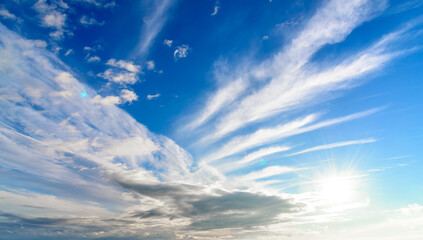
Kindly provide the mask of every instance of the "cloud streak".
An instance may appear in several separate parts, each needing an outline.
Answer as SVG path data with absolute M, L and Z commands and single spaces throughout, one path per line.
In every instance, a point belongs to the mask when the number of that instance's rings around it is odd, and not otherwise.
M 376 142 L 376 139 L 370 138 L 366 139 L 347 141 L 334 143 L 323 145 L 318 146 L 310 148 L 297 152 L 287 155 L 288 156 L 294 156 L 311 152 L 317 151 L 330 149 L 342 147 L 347 146 L 363 144 L 371 143 Z

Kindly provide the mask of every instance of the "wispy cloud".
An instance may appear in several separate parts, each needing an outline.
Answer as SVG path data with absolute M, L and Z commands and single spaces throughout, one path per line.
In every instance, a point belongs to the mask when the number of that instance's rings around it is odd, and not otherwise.
M 242 74 L 245 79 L 259 78 L 264 80 L 269 79 L 267 84 L 260 89 L 249 95 L 243 96 L 232 110 L 224 111 L 219 117 L 215 123 L 209 126 L 216 126 L 209 130 L 209 134 L 205 134 L 202 140 L 204 142 L 212 142 L 220 139 L 226 135 L 253 123 L 293 109 L 306 108 L 311 102 L 322 101 L 328 98 L 328 94 L 339 89 L 343 89 L 356 85 L 356 80 L 365 74 L 377 69 L 397 55 L 389 53 L 388 42 L 385 37 L 371 47 L 350 57 L 331 67 L 317 71 L 310 66 L 307 71 L 304 67 L 308 62 L 313 54 L 326 44 L 333 44 L 343 41 L 353 29 L 379 13 L 387 6 L 386 1 L 371 2 L 367 1 L 347 1 L 348 8 L 338 1 L 329 1 L 312 17 L 291 43 L 273 57 L 259 64 L 252 70 Z M 226 105 L 212 109 L 214 114 L 221 112 Z M 225 90 L 218 90 L 219 95 Z
M 297 168 L 282 166 L 271 166 L 258 171 L 252 172 L 245 175 L 239 176 L 239 178 L 242 182 L 242 180 L 246 181 L 257 180 L 265 178 L 279 175 L 283 174 L 290 173 L 302 170 Z
M 225 86 L 221 88 L 209 98 L 204 108 L 197 118 L 190 123 L 190 124 L 186 126 L 190 129 L 196 128 L 207 122 L 211 118 L 220 110 L 225 106 L 227 106 L 238 98 L 245 90 L 248 86 L 248 82 L 243 79 L 244 78 L 240 78 L 231 82 Z
M 288 137 L 316 130 L 322 128 L 349 121 L 370 115 L 381 109 L 372 109 L 367 111 L 357 113 L 341 117 L 322 121 L 311 125 L 307 125 L 317 120 L 317 114 L 313 114 L 290 122 L 285 124 L 270 128 L 266 128 L 260 129 L 253 133 L 247 135 L 234 137 L 231 140 L 224 144 L 220 148 L 204 158 L 203 161 L 210 162 L 215 161 L 224 157 L 229 156 L 235 153 L 243 151 L 253 147 L 259 146 Z
M 0 9 L 0 16 L 5 19 L 17 20 L 19 18 L 15 17 L 17 16 L 11 13 L 6 9 L 2 8 L 4 9 Z
M 144 58 L 147 56 L 149 49 L 152 44 L 154 40 L 165 24 L 169 16 L 168 16 L 170 8 L 174 5 L 176 1 L 172 0 L 165 0 L 160 2 L 152 1 L 147 1 L 148 7 L 152 8 L 152 11 L 145 17 L 143 26 L 142 27 L 141 34 L 138 45 L 135 50 L 136 54 L 136 57 Z
M 220 2 L 217 0 L 216 1 L 214 4 L 213 11 L 210 15 L 213 16 L 217 15 L 218 12 L 220 7 Z
M 64 55 L 67 56 L 68 56 L 74 53 L 74 50 L 72 49 L 68 49 Z
M 323 145 L 317 146 L 310 148 L 297 152 L 287 155 L 288 156 L 293 156 L 311 152 L 317 151 L 330 149 L 337 148 L 341 147 L 354 145 L 371 143 L 376 142 L 376 139 L 370 138 L 366 139 L 347 141 L 334 143 Z
M 279 147 L 274 147 L 262 148 L 254 152 L 248 154 L 247 153 L 245 157 L 240 160 L 234 162 L 230 162 L 225 164 L 219 165 L 217 168 L 222 171 L 225 172 L 231 171 L 237 169 L 239 169 L 253 163 L 259 159 L 266 156 L 290 150 L 291 149 L 290 147 L 282 146 L 277 146 Z

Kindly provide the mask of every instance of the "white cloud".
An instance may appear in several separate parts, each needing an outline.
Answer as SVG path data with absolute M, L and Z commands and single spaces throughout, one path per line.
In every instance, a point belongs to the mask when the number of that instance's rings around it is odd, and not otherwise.
M 271 166 L 258 171 L 252 172 L 245 175 L 243 175 L 239 176 L 239 180 L 242 181 L 242 180 L 247 181 L 258 180 L 264 178 L 275 176 L 288 173 L 296 172 L 302 170 L 297 168 L 282 166 Z
M 191 123 L 187 125 L 188 128 L 193 129 L 198 127 L 207 122 L 211 118 L 220 110 L 225 106 L 229 106 L 229 104 L 236 100 L 245 90 L 248 86 L 248 82 L 241 78 L 239 78 L 234 81 L 229 82 L 227 85 L 221 88 L 208 99 L 205 106 L 202 111 Z
M 105 24 L 105 22 L 104 21 L 100 22 L 99 22 L 94 18 L 89 18 L 89 17 L 85 15 L 80 18 L 80 22 L 82 25 L 89 26 L 96 25 L 100 26 Z
M 147 66 L 147 70 L 153 70 L 155 68 L 155 64 L 153 60 L 149 60 L 151 61 L 147 61 L 145 62 Z
M 101 61 L 101 58 L 97 56 L 87 56 L 87 62 L 92 63 L 93 62 L 97 62 Z
M 379 108 L 369 110 L 341 117 L 327 120 L 316 123 L 312 125 L 308 125 L 317 119 L 317 114 L 308 115 L 308 116 L 294 120 L 285 124 L 270 128 L 263 128 L 258 130 L 253 133 L 247 135 L 234 137 L 229 141 L 221 146 L 220 148 L 204 158 L 203 161 L 210 162 L 215 161 L 224 157 L 229 156 L 235 153 L 243 151 L 253 147 L 259 146 L 279 140 L 288 137 L 312 131 L 322 128 L 364 117 L 372 114 L 380 110 Z
M 114 0 L 77 0 L 79 1 L 94 5 L 95 6 L 101 8 L 112 8 L 116 6 L 116 4 Z
M 18 19 L 15 15 L 11 13 L 6 9 L 0 9 L 0 16 L 5 19 L 17 20 Z
M 52 11 L 54 12 L 49 13 L 44 16 L 43 17 L 43 22 L 44 26 L 58 28 L 56 29 L 61 29 L 65 26 L 66 14 L 63 14 L 56 11 Z
M 242 73 L 246 79 L 258 79 L 267 83 L 262 85 L 263 87 L 237 101 L 230 110 L 222 113 L 214 124 L 214 128 L 209 130 L 210 134 L 204 137 L 201 142 L 212 142 L 251 124 L 290 110 L 305 108 L 312 104 L 330 99 L 329 94 L 334 91 L 354 85 L 356 79 L 380 67 L 394 57 L 389 54 L 384 54 L 385 47 L 373 46 L 379 50 L 375 50 L 371 47 L 337 64 L 322 71 L 317 71 L 311 66 L 307 70 L 303 69 L 313 54 L 326 44 L 333 44 L 344 40 L 353 29 L 374 16 L 386 7 L 386 0 L 374 1 L 354 0 L 356 1 L 327 1 L 308 22 L 291 43 L 286 45 L 283 50 L 267 60 L 257 64 L 251 63 L 254 67 Z M 222 111 L 221 107 L 216 112 Z
M 116 61 L 116 59 L 110 59 L 106 64 L 110 66 L 118 67 L 126 70 L 133 73 L 137 73 L 140 72 L 141 68 L 139 65 L 136 65 L 131 61 L 120 60 Z
M 122 84 L 135 84 L 138 80 L 137 74 L 133 72 L 121 71 L 117 72 L 112 70 L 113 69 L 107 69 L 104 73 L 100 73 L 96 75 L 115 83 Z
M 334 143 L 323 145 L 318 146 L 310 148 L 294 153 L 287 155 L 288 156 L 293 156 L 302 154 L 310 152 L 318 151 L 323 150 L 337 148 L 341 147 L 354 145 L 361 144 L 371 143 L 376 142 L 376 140 L 372 138 L 368 138 L 370 139 L 366 139 L 347 141 Z
M 407 207 L 399 209 L 400 212 L 405 215 L 408 216 L 418 213 L 423 213 L 423 206 L 420 205 L 415 203 L 416 204 L 409 204 Z
M 64 55 L 66 56 L 70 56 L 68 55 L 74 54 L 74 50 L 72 49 L 68 49 Z
M 140 66 L 135 64 L 131 61 L 119 60 L 113 59 L 111 59 L 107 61 L 106 65 L 112 66 L 116 68 L 114 69 L 108 69 L 104 72 L 96 75 L 99 76 L 108 80 L 111 82 L 113 82 L 121 84 L 135 84 L 139 79 L 137 75 L 137 74 L 141 72 L 141 68 Z
M 97 95 L 89 101 L 93 102 L 91 103 L 101 104 L 107 106 L 111 106 L 119 104 L 121 104 L 122 101 L 120 97 L 116 96 L 110 96 L 102 97 L 99 95 Z
M 174 57 L 175 61 L 179 60 L 181 58 L 186 58 L 188 54 L 188 53 L 190 50 L 189 46 L 185 44 L 184 44 L 180 46 L 177 46 L 175 51 L 174 52 Z
M 165 39 L 163 43 L 164 44 L 168 46 L 169 47 L 171 47 L 173 42 L 173 40 L 171 40 Z
M 159 93 L 155 93 L 157 94 L 148 94 L 146 98 L 149 100 L 155 99 L 160 97 L 162 95 Z
M 67 9 L 67 5 L 61 4 L 60 5 L 61 1 L 54 3 L 48 3 L 44 0 L 39 0 L 32 6 L 39 14 L 42 22 L 42 26 L 55 29 L 55 31 L 48 34 L 54 39 L 59 39 L 63 38 L 65 31 L 67 15 L 60 11 L 66 7 Z
M 29 48 L 34 47 L 45 48 L 47 47 L 47 43 L 45 41 L 41 40 L 32 40 L 22 39 L 20 40 L 22 44 Z
M 146 57 L 150 47 L 158 34 L 161 30 L 165 24 L 168 18 L 168 13 L 171 8 L 176 1 L 170 0 L 163 0 L 159 2 L 152 1 L 146 2 L 149 8 L 153 9 L 144 19 L 144 24 L 142 25 L 141 34 L 138 45 L 135 52 L 138 57 L 142 58 Z
M 135 93 L 135 92 L 125 89 L 124 88 L 121 92 L 120 96 L 123 101 L 125 102 L 132 103 L 133 101 L 137 101 L 138 100 L 138 96 Z
M 231 162 L 224 164 L 218 166 L 218 169 L 224 172 L 227 172 L 242 168 L 248 165 L 253 163 L 257 160 L 269 155 L 282 152 L 287 151 L 291 149 L 290 147 L 282 146 L 276 146 L 278 147 L 274 147 L 262 148 L 254 152 L 250 153 L 240 160 L 233 162 Z
M 217 15 L 218 12 L 220 7 L 220 2 L 217 0 L 216 1 L 214 4 L 213 12 L 209 15 L 213 16 Z

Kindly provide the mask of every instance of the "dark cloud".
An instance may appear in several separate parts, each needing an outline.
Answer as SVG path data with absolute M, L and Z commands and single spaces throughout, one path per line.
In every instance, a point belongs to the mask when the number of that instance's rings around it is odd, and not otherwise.
M 165 217 L 170 219 L 168 220 L 172 220 L 177 216 L 170 214 L 168 214 L 164 211 L 157 208 L 155 209 L 153 209 L 145 211 L 139 211 L 133 214 L 132 217 L 143 218 L 141 219 L 150 218 L 156 218 Z
M 145 196 L 156 198 L 170 197 L 171 198 L 177 198 L 185 196 L 191 192 L 198 190 L 202 190 L 202 188 L 198 186 L 186 184 L 173 184 L 169 183 L 149 184 L 128 183 L 118 179 L 117 183 L 124 188 L 130 190 L 134 191 Z
M 275 196 L 267 196 L 259 194 L 247 192 L 227 192 L 217 189 L 213 194 L 207 193 L 201 187 L 184 184 L 179 185 L 162 183 L 160 184 L 135 184 L 119 182 L 122 187 L 134 191 L 143 195 L 165 201 L 170 208 L 169 213 L 157 208 L 145 211 L 136 212 L 131 216 L 141 218 L 156 218 L 165 217 L 171 219 L 180 217 L 189 218 L 191 221 L 189 228 L 194 229 L 205 230 L 236 227 L 249 228 L 255 226 L 264 225 L 272 223 L 279 214 L 286 213 L 300 212 L 304 205 L 299 203 L 295 203 L 289 199 L 285 199 Z
M 288 199 L 284 199 L 274 196 L 267 196 L 245 192 L 234 192 L 219 196 L 209 196 L 203 199 L 191 203 L 193 208 L 190 214 L 195 220 L 190 226 L 190 227 L 204 230 L 209 229 L 238 227 L 247 228 L 255 226 L 268 224 L 275 221 L 275 217 L 282 213 L 290 213 L 300 211 L 303 206 L 302 204 L 297 204 Z
M 16 224 L 20 226 L 40 226 L 53 225 L 62 224 L 68 221 L 64 218 L 46 218 L 42 217 L 36 218 L 29 218 L 16 215 L 15 214 L 5 213 L 0 212 L 0 217 L 6 219 L 8 223 L 12 223 Z M 5 222 L 0 222 L 1 225 Z

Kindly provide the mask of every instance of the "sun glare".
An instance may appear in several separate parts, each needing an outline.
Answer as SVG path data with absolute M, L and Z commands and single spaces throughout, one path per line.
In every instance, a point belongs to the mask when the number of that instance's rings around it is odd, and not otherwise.
M 338 203 L 338 204 L 347 202 L 353 198 L 354 192 L 354 182 L 350 178 L 343 176 L 332 176 L 322 180 L 319 185 L 318 193 L 319 193 L 321 199 L 333 203 Z

